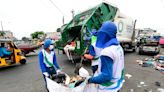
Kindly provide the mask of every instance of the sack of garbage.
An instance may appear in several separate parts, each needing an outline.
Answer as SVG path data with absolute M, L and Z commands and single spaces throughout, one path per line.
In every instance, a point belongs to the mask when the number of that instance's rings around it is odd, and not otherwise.
M 47 77 L 46 76 L 47 88 L 49 91 L 50 92 L 97 92 L 98 90 L 98 86 L 94 84 L 87 84 L 85 81 L 80 84 L 77 86 L 73 88 L 71 88 L 67 86 L 65 86 L 54 81 Z
M 53 76 L 51 79 L 47 77 L 45 78 L 46 80 L 47 88 L 49 91 L 50 92 L 97 92 L 98 87 L 94 84 L 87 84 L 87 80 L 86 80 L 89 75 L 88 71 L 82 67 L 78 69 L 78 75 L 74 76 L 70 78 L 67 74 L 61 74 Z
M 71 89 L 60 84 L 59 84 L 51 79 L 47 77 L 45 78 L 46 80 L 47 88 L 49 91 L 50 92 L 72 92 L 72 90 Z

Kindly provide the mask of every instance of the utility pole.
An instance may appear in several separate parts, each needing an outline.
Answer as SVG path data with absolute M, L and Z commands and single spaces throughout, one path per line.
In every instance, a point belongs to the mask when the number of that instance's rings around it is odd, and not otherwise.
M 75 13 L 74 15 L 74 11 L 73 8 L 71 12 L 72 14 L 72 18 L 73 20 Z
M 1 26 L 3 32 L 3 27 L 2 22 L 1 20 Z
M 64 15 L 62 20 L 63 24 L 64 25 L 65 20 L 64 19 Z

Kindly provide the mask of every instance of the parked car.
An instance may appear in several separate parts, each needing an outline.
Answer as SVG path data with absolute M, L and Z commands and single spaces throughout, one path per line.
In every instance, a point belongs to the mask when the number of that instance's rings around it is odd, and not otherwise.
M 39 46 L 34 44 L 30 41 L 17 41 L 17 47 L 21 50 L 23 55 L 25 56 L 31 52 L 35 52 L 35 50 L 39 48 Z
M 154 39 L 149 36 L 145 36 L 147 37 L 144 37 L 140 39 L 139 40 L 137 44 L 138 48 L 137 50 L 139 54 L 149 53 L 158 54 L 159 54 L 160 50 L 159 40 Z
M 164 48 L 164 37 L 161 37 L 159 41 L 160 46 L 163 48 Z

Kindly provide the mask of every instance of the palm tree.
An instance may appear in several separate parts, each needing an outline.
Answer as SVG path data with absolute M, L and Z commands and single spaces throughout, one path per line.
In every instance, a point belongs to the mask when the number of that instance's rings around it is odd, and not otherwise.
M 4 31 L 0 31 L 0 37 L 2 37 L 6 34 L 5 33 Z

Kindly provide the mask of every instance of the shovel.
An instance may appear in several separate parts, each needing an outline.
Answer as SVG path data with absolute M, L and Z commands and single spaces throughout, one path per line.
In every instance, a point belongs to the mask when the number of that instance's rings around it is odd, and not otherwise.
M 84 59 L 84 57 L 81 57 L 80 63 L 76 64 L 76 66 L 74 72 L 75 74 L 79 75 L 79 71 L 81 67 L 82 69 L 83 64 L 82 66 L 82 63 Z M 88 48 L 88 46 L 87 46 L 84 51 L 82 55 L 86 53 Z

